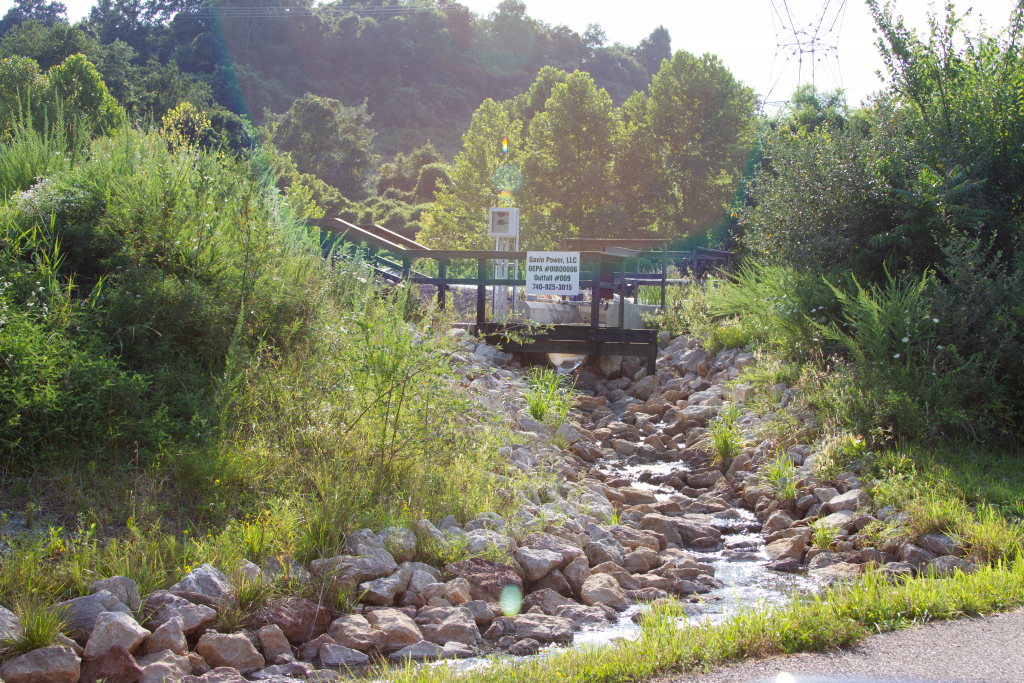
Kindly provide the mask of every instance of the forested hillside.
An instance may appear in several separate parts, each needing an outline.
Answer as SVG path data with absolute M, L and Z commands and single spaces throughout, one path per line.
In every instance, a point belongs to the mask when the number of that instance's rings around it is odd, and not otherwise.
M 248 116 L 254 124 L 263 123 L 265 112 L 281 114 L 307 92 L 337 100 L 350 107 L 366 103 L 376 133 L 374 150 L 390 158 L 396 151 L 408 152 L 430 139 L 443 156 L 452 158 L 474 110 L 487 98 L 506 99 L 525 90 L 543 66 L 587 71 L 618 105 L 643 87 L 671 53 L 669 32 L 658 26 L 639 46 L 608 45 L 602 28 L 593 24 L 582 36 L 564 26 L 551 26 L 529 17 L 521 0 L 504 0 L 489 17 L 478 17 L 454 2 L 418 0 L 355 3 L 345 0 L 314 6 L 313 0 L 99 0 L 83 23 L 67 26 L 60 3 L 37 0 L 19 0 L 3 19 L 3 56 L 17 55 L 35 58 L 44 69 L 74 53 L 85 53 L 98 68 L 112 94 L 124 103 L 130 115 L 160 119 L 181 95 L 219 105 L 234 114 Z M 268 13 L 267 7 L 292 10 L 290 16 Z

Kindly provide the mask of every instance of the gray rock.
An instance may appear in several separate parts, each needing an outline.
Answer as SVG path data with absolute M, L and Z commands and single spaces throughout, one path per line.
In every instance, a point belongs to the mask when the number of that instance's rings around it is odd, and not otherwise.
M 281 628 L 276 624 L 269 624 L 259 629 L 256 634 L 260 644 L 260 649 L 264 657 L 268 661 L 273 661 L 282 656 L 293 656 L 291 648 L 288 640 Z
M 179 582 L 167 590 L 169 592 L 196 604 L 206 605 L 215 609 L 230 609 L 235 607 L 238 603 L 234 590 L 226 576 L 212 565 L 206 563 L 192 570 Z
M 442 659 L 462 659 L 475 656 L 479 653 L 475 648 L 457 641 L 450 641 L 443 646 Z
M 388 576 L 359 584 L 358 591 L 363 594 L 362 601 L 370 605 L 383 606 L 391 605 L 397 596 L 407 589 L 413 572 L 407 561 L 401 565 L 397 570 Z
M 936 555 L 912 543 L 907 542 L 901 546 L 897 555 L 897 559 L 914 567 L 919 568 L 923 565 L 927 565 L 935 559 Z
M 554 616 L 571 619 L 575 630 L 579 630 L 584 627 L 589 626 L 602 627 L 608 625 L 609 622 L 607 613 L 598 606 L 589 606 L 574 604 L 566 604 L 558 607 L 555 611 Z
M 526 611 L 535 606 L 540 607 L 546 615 L 554 615 L 558 607 L 565 605 L 574 605 L 575 603 L 559 594 L 551 589 L 542 589 L 530 593 L 524 600 L 522 610 Z
M 297 679 L 304 679 L 315 670 L 312 664 L 304 662 L 289 662 L 285 664 L 268 666 L 265 668 L 250 675 L 251 680 L 268 680 L 274 683 L 278 683 L 280 678 L 290 681 Z
M 764 523 L 761 531 L 766 535 L 787 529 L 792 525 L 794 520 L 784 511 L 779 510 L 771 514 Z
M 960 557 L 964 555 L 964 549 L 951 537 L 943 533 L 934 532 L 920 536 L 918 540 L 921 547 L 930 552 L 938 556 L 942 556 L 951 555 L 956 557 Z
M 373 628 L 364 616 L 357 614 L 348 614 L 340 617 L 332 622 L 328 630 L 328 635 L 340 645 L 363 652 L 383 648 L 385 636 L 381 630 Z
M 485 601 L 479 600 L 469 600 L 461 606 L 468 610 L 472 615 L 479 628 L 487 628 L 494 621 L 494 614 Z
M 552 569 L 561 566 L 563 559 L 562 554 L 547 550 L 534 548 L 520 548 L 515 554 L 515 558 L 526 573 L 526 579 L 532 582 L 537 581 L 543 577 Z
M 629 604 L 624 592 L 619 583 L 613 576 L 603 573 L 591 575 L 584 584 L 580 592 L 581 598 L 585 604 L 591 606 L 599 604 L 606 605 L 619 611 L 625 610 Z
M 591 566 L 593 567 L 606 562 L 611 562 L 617 565 L 621 566 L 624 560 L 625 555 L 625 551 L 622 545 L 610 535 L 610 537 L 593 540 L 584 546 L 584 550 Z
M 188 649 L 181 618 L 172 618 L 155 629 L 143 645 L 144 654 L 153 654 L 168 650 L 178 655 L 186 655 Z
M 81 665 L 81 660 L 70 647 L 51 646 L 34 650 L 9 660 L 0 667 L 0 678 L 7 683 L 78 683 Z
M 385 653 L 396 652 L 423 640 L 421 632 L 413 620 L 404 613 L 395 609 L 383 609 L 367 613 L 366 618 L 370 625 L 383 633 L 383 641 L 380 647 L 381 651 Z
M 469 555 L 473 556 L 481 554 L 491 547 L 505 548 L 510 552 L 516 552 L 515 542 L 510 538 L 499 532 L 479 528 L 466 532 L 465 537 L 467 544 L 467 551 Z
M 141 597 L 136 582 L 129 578 L 122 576 L 116 576 L 106 579 L 93 582 L 90 587 L 90 593 L 96 593 L 105 590 L 116 596 L 120 602 L 126 605 L 133 611 L 138 610 L 141 604 Z
M 886 579 L 891 583 L 895 582 L 899 582 L 913 577 L 915 570 L 913 565 L 903 562 L 889 562 L 877 570 L 879 575 Z
M 829 551 L 825 551 L 817 554 L 807 562 L 808 569 L 814 569 L 826 567 L 840 563 L 844 561 L 841 555 L 837 553 Z
M 383 546 L 391 555 L 397 563 L 410 562 L 415 558 L 417 541 L 416 536 L 412 531 L 402 527 L 387 527 L 381 531 L 379 535 L 383 542 Z
M 22 631 L 20 621 L 16 614 L 8 610 L 0 604 L 0 641 L 17 639 L 21 635 Z
M 102 613 L 108 611 L 129 611 L 128 607 L 119 601 L 117 597 L 108 591 L 102 590 L 90 595 L 55 604 L 52 609 L 56 611 L 64 611 L 68 635 L 84 643 L 91 633 L 98 617 Z
M 193 667 L 188 656 L 174 654 L 169 649 L 161 652 L 137 658 L 136 663 L 142 670 L 142 676 L 139 683 L 167 683 L 173 681 L 180 681 L 183 677 L 188 676 L 193 672 Z
M 440 645 L 423 640 L 407 646 L 393 653 L 389 657 L 390 661 L 397 663 L 431 661 L 444 657 L 444 650 Z
M 515 634 L 518 639 L 531 638 L 541 643 L 567 643 L 573 640 L 573 620 L 540 614 L 521 614 L 515 618 Z
M 536 640 L 532 638 L 526 638 L 513 643 L 507 650 L 508 654 L 514 656 L 530 656 L 535 654 L 539 651 L 541 644 Z
M 976 570 L 976 566 L 968 560 L 950 555 L 944 555 L 932 560 L 922 572 L 926 574 L 931 574 L 938 578 L 951 578 L 955 576 L 958 571 L 964 574 L 971 574 Z
M 223 667 L 229 667 L 237 670 L 244 675 L 263 668 L 265 664 L 264 658 L 256 649 L 252 642 L 242 633 L 231 634 L 207 633 L 200 638 L 196 647 L 196 651 L 212 668 Z
M 431 523 L 429 520 L 421 519 L 413 524 L 415 532 L 421 537 L 428 540 L 436 545 L 442 545 L 447 542 L 448 536 Z
M 353 667 L 366 665 L 369 661 L 369 657 L 361 652 L 339 645 L 326 643 L 320 646 L 319 655 L 320 661 L 324 666 L 339 667 Z
M 134 652 L 139 645 L 150 636 L 150 632 L 140 626 L 130 614 L 122 612 L 102 612 L 97 617 L 92 631 L 84 650 L 84 658 L 96 658 L 105 654 L 115 646 L 120 645 L 129 653 Z
M 310 570 L 314 575 L 332 577 L 336 586 L 342 589 L 353 590 L 361 583 L 388 576 L 397 569 L 398 565 L 387 551 L 382 549 L 367 548 L 367 554 L 360 556 L 340 556 L 328 559 L 314 560 L 310 565 Z
M 424 639 L 437 644 L 442 645 L 452 641 L 460 642 L 473 647 L 478 646 L 482 638 L 472 613 L 467 609 L 460 609 L 455 610 L 439 624 L 427 624 L 422 627 L 422 634 Z
M 143 612 L 148 618 L 143 622 L 148 627 L 154 629 L 175 618 L 181 619 L 183 634 L 188 635 L 212 623 L 218 615 L 215 610 L 204 605 L 197 605 L 166 591 L 157 591 L 146 597 Z
M 846 510 L 851 511 L 855 511 L 863 507 L 870 505 L 870 496 L 862 489 L 851 489 L 845 493 L 832 497 L 828 502 L 828 507 L 832 512 L 836 512 Z
M 589 563 L 589 559 L 585 556 L 579 556 L 563 569 L 562 573 L 571 590 L 574 595 L 578 595 L 586 581 L 591 574 Z

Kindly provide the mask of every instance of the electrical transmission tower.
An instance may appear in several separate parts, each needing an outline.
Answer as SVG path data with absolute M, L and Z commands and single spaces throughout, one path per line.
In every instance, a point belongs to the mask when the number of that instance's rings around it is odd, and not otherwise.
M 776 40 L 776 50 L 769 76 L 769 84 L 764 99 L 766 104 L 776 104 L 768 101 L 789 66 L 795 61 L 798 72 L 798 86 L 809 75 L 811 85 L 816 83 L 819 73 L 827 77 L 835 88 L 842 88 L 842 77 L 838 57 L 838 42 L 846 7 L 846 0 L 823 0 L 818 12 L 808 21 L 798 16 L 793 8 L 794 0 L 770 0 Z

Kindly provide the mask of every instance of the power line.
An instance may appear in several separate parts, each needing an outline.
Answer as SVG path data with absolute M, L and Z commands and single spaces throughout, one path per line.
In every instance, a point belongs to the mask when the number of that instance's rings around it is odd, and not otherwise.
M 790 0 L 770 0 L 773 24 L 776 36 L 776 48 L 769 74 L 768 87 L 763 99 L 767 100 L 781 80 L 782 76 L 793 61 L 797 64 L 797 84 L 802 83 L 806 75 L 804 62 L 806 56 L 810 64 L 810 84 L 816 84 L 819 68 L 819 62 L 823 62 L 820 69 L 836 88 L 843 88 L 842 75 L 838 57 L 838 43 L 846 8 L 846 0 L 824 0 L 819 9 L 809 21 L 802 21 L 790 5 Z M 777 72 L 775 67 L 780 61 L 780 56 L 784 60 Z

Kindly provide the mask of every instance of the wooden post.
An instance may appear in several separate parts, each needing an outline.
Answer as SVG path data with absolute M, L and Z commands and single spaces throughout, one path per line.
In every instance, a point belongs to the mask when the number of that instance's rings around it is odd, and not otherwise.
M 438 309 L 442 311 L 445 310 L 446 300 L 447 282 L 446 284 L 448 260 L 446 259 L 438 259 L 438 276 L 441 281 L 438 285 L 437 299 L 438 303 Z
M 625 290 L 627 265 L 627 259 L 622 259 L 621 280 L 619 286 L 619 292 L 620 298 L 618 316 L 618 327 L 623 330 L 624 327 L 624 315 L 626 299 L 625 298 Z
M 486 266 L 486 259 L 478 259 L 478 273 L 477 296 L 477 325 L 483 325 L 485 321 L 486 305 L 486 286 L 485 281 L 487 277 Z
M 408 281 L 410 276 L 412 259 L 406 256 L 402 256 L 402 278 L 404 281 Z
M 648 377 L 656 374 L 656 362 L 658 347 L 657 342 L 648 345 L 647 370 Z
M 600 298 L 601 272 L 601 268 L 602 260 L 599 254 L 596 261 L 592 288 L 591 321 L 591 327 L 596 330 L 599 326 Z

